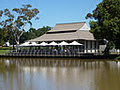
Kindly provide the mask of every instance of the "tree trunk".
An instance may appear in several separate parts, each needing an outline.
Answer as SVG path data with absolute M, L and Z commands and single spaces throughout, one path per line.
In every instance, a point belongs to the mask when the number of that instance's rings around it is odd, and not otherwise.
M 19 44 L 19 40 L 16 40 L 16 52 L 18 52 Z

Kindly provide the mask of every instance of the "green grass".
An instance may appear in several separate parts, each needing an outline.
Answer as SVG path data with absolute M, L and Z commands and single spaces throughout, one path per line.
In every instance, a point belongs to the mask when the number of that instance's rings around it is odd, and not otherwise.
M 0 54 L 5 54 L 10 52 L 10 50 L 0 50 Z
M 0 47 L 0 50 L 12 50 L 12 46 L 8 47 Z

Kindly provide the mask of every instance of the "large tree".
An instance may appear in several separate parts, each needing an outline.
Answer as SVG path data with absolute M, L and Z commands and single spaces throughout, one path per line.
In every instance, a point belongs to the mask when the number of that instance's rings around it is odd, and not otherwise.
M 0 28 L 0 46 L 2 46 L 5 42 L 4 37 L 6 37 L 6 31 Z
M 43 26 L 43 27 L 38 29 L 37 32 L 37 37 L 42 35 L 46 33 L 53 28 L 49 27 L 50 26 Z
M 33 39 L 42 35 L 46 33 L 47 33 L 47 31 L 51 30 L 51 27 L 47 26 L 43 26 L 43 27 L 36 30 L 35 28 L 31 28 L 27 31 L 25 31 L 20 39 L 20 43 L 23 43 L 28 40 Z
M 33 7 L 29 4 L 27 5 L 21 5 L 24 7 L 20 8 L 13 8 L 11 12 L 9 9 L 0 10 L 0 24 L 3 29 L 12 30 L 14 37 L 15 40 L 17 44 L 18 45 L 20 41 L 19 42 L 21 35 L 22 37 L 22 35 L 24 31 L 25 26 L 29 23 L 31 26 L 32 24 L 31 20 L 34 18 L 36 19 L 34 20 L 38 19 L 37 15 L 39 12 L 39 10 L 35 8 L 31 8 Z
M 86 20 L 87 19 L 89 18 L 93 20 L 91 22 L 90 20 L 90 25 L 91 29 L 90 32 L 92 32 L 96 39 L 106 39 L 108 41 L 107 46 L 105 50 L 105 52 L 107 52 L 108 53 L 111 48 L 115 46 L 116 48 L 120 48 L 120 0 L 103 0 L 102 2 L 98 4 L 95 10 L 94 9 L 92 13 L 88 13 L 86 16 Z

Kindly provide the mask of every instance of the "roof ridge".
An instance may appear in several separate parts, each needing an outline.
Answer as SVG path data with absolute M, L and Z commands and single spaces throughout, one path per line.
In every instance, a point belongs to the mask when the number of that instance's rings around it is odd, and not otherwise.
M 87 23 L 85 22 L 73 22 L 69 23 L 57 23 L 56 25 L 68 24 L 74 24 L 83 23 Z

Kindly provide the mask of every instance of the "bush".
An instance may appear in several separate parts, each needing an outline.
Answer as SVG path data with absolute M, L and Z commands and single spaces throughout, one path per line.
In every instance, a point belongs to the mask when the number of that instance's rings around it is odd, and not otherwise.
M 114 59 L 119 60 L 120 60 L 120 56 L 119 56 Z

